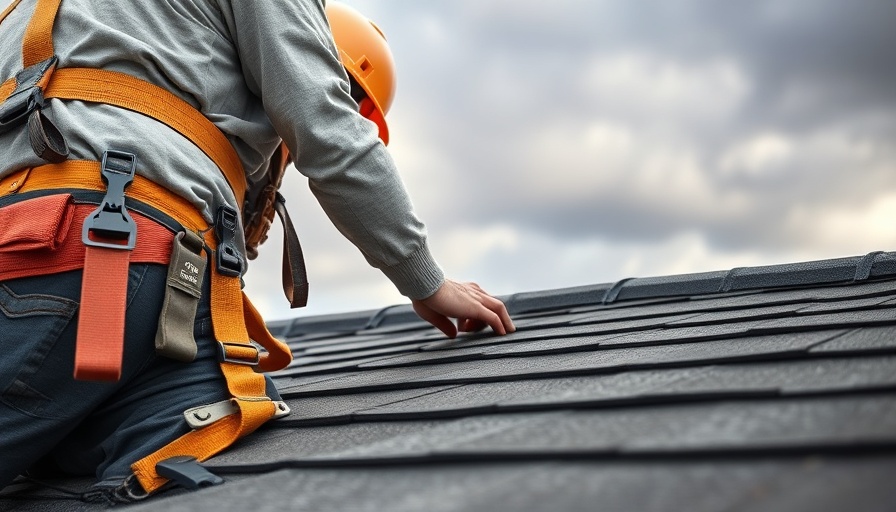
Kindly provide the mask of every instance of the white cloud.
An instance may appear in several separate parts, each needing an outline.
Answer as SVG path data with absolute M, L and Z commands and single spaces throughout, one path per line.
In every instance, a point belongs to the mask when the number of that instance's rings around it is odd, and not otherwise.
M 438 251 L 440 261 L 445 267 L 460 275 L 468 273 L 471 269 L 482 265 L 483 261 L 497 253 L 502 257 L 517 254 L 520 248 L 520 240 L 519 233 L 514 229 L 508 226 L 495 225 L 483 227 L 461 226 L 447 230 L 432 237 L 434 249 Z
M 786 218 L 787 227 L 795 234 L 806 233 L 802 238 L 805 245 L 816 253 L 833 254 L 842 251 L 842 247 L 850 247 L 855 254 L 885 249 L 896 250 L 896 193 L 891 192 L 877 197 L 869 197 L 869 202 L 859 207 L 848 208 L 838 207 L 795 207 Z
M 670 117 L 676 121 L 689 120 L 699 122 L 723 120 L 732 114 L 747 96 L 751 89 L 751 85 L 746 74 L 731 60 L 714 60 L 706 63 L 678 61 L 665 57 L 633 52 L 621 52 L 608 55 L 597 54 L 593 56 L 584 71 L 583 92 L 603 107 L 658 120 Z
M 779 133 L 762 133 L 738 144 L 724 153 L 719 164 L 719 168 L 722 173 L 730 176 L 742 174 L 752 177 L 768 177 L 785 170 L 784 165 L 789 162 L 794 153 L 793 142 L 789 137 Z
M 751 199 L 741 191 L 719 189 L 713 182 L 711 168 L 705 168 L 701 162 L 698 143 L 685 137 L 674 139 L 605 120 L 592 120 L 581 126 L 577 119 L 564 119 L 532 131 L 530 140 L 524 144 L 522 162 L 511 184 L 511 194 L 525 205 L 538 205 L 608 201 L 624 201 L 630 208 L 695 220 L 711 216 L 716 218 L 742 215 L 751 207 Z

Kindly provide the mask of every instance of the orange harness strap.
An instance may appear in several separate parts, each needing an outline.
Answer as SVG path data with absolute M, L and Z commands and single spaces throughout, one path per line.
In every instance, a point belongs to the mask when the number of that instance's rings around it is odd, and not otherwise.
M 240 159 L 225 135 L 203 115 L 186 102 L 166 90 L 152 84 L 125 74 L 106 70 L 82 68 L 62 68 L 45 74 L 49 81 L 43 97 L 108 104 L 143 114 L 167 125 L 191 141 L 207 155 L 220 169 L 239 204 L 243 204 L 247 186 L 244 172 Z M 16 86 L 14 77 L 0 85 L 0 98 L 7 98 Z
M 61 0 L 38 0 L 36 7 L 23 38 L 23 67 L 28 67 L 52 57 L 54 53 L 52 30 Z
M 233 401 L 240 411 L 199 430 L 193 431 L 132 465 L 132 469 L 144 490 L 151 493 L 167 482 L 155 470 L 156 463 L 176 455 L 188 455 L 203 461 L 218 453 L 274 416 L 276 405 L 266 396 L 266 383 L 262 372 L 280 370 L 292 361 L 292 353 L 288 346 L 271 335 L 257 311 L 241 289 L 239 277 L 227 277 L 214 270 L 211 274 L 211 305 L 213 329 L 221 349 L 221 368 Z M 77 189 L 97 191 L 106 190 L 100 176 L 100 163 L 92 161 L 67 161 L 22 170 L 0 180 L 0 195 L 50 189 L 68 190 Z M 209 225 L 196 208 L 180 197 L 140 176 L 136 176 L 127 193 L 128 197 L 151 206 L 181 223 L 184 228 L 202 234 L 207 246 L 214 250 L 218 245 Z M 261 354 L 252 341 L 265 348 L 266 353 Z
M 83 68 L 60 68 L 54 72 L 44 95 L 46 99 L 54 98 L 107 104 L 140 113 L 167 125 L 191 141 L 205 153 L 219 168 L 230 186 L 239 205 L 243 204 L 247 186 L 244 169 L 237 153 L 221 130 L 191 105 L 163 88 L 125 74 L 106 70 Z

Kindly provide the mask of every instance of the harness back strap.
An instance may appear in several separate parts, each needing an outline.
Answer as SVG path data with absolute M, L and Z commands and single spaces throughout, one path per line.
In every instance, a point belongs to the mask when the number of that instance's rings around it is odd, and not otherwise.
M 220 169 L 240 205 L 244 200 L 246 189 L 245 172 L 238 155 L 224 134 L 196 108 L 165 89 L 140 79 L 125 74 L 107 70 L 86 68 L 66 68 L 47 71 L 41 85 L 44 99 L 54 98 L 108 104 L 140 113 L 165 124 L 186 137 L 204 152 Z M 23 67 L 26 68 L 54 58 L 52 29 L 61 0 L 38 0 L 23 39 Z M 16 78 L 10 78 L 0 86 L 0 98 L 7 99 L 16 87 Z
M 55 98 L 107 104 L 140 113 L 164 123 L 190 140 L 206 154 L 222 171 L 239 205 L 244 200 L 246 189 L 245 175 L 240 159 L 224 134 L 210 121 L 188 103 L 162 88 L 125 74 L 107 70 L 83 68 L 61 68 L 54 71 L 44 94 L 45 99 Z M 7 98 L 16 87 L 13 78 L 0 85 L 0 98 Z
M 38 0 L 35 9 L 23 38 L 23 64 L 26 68 L 53 57 L 54 53 L 52 30 L 61 0 Z

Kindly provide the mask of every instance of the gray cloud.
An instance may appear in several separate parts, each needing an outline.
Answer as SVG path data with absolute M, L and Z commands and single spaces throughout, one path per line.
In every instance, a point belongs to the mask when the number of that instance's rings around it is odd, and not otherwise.
M 550 10 L 536 2 L 419 2 L 379 8 L 402 69 L 398 103 L 428 118 L 423 136 L 439 142 L 456 172 L 456 196 L 463 206 L 434 224 L 491 220 L 521 224 L 562 237 L 598 236 L 623 239 L 653 239 L 696 228 L 705 233 L 713 246 L 744 247 L 805 242 L 782 220 L 795 205 L 818 209 L 859 204 L 878 191 L 896 190 L 896 175 L 892 172 L 896 68 L 893 64 L 896 35 L 888 21 L 896 18 L 896 5 L 882 2 L 770 1 L 737 4 L 702 1 L 656 2 L 568 2 L 552 3 Z M 590 153 L 576 137 L 594 121 L 624 127 L 636 147 L 616 161 L 616 181 L 599 180 L 587 197 L 538 200 L 548 181 L 590 174 L 606 172 L 601 153 Z M 679 173 L 683 158 L 693 166 L 695 193 L 684 186 L 659 195 L 648 190 L 675 182 L 674 176 L 652 181 L 662 170 L 644 170 L 644 166 L 665 164 L 667 173 Z M 762 143 L 771 136 L 782 142 L 777 162 L 761 161 Z M 658 156 L 652 165 L 648 155 L 677 147 L 681 154 Z M 548 131 L 567 125 L 567 144 Z M 734 208 L 726 202 L 738 195 L 745 204 Z M 774 172 L 750 172 L 750 163 Z M 702 207 L 682 207 L 692 201 L 702 202 Z
M 616 280 L 623 277 L 701 271 L 857 254 L 892 247 L 891 217 L 896 214 L 896 46 L 896 3 L 873 0 L 759 0 L 739 3 L 708 0 L 599 1 L 453 0 L 345 0 L 377 21 L 389 38 L 399 67 L 398 93 L 390 118 L 393 151 L 431 236 L 431 246 L 450 276 L 479 279 L 490 291 L 505 293 Z M 311 313 L 378 307 L 401 299 L 327 223 L 306 193 L 290 199 L 290 208 L 300 224 L 312 282 Z M 290 316 L 268 292 L 277 289 L 279 263 L 260 263 L 247 281 L 274 317 Z

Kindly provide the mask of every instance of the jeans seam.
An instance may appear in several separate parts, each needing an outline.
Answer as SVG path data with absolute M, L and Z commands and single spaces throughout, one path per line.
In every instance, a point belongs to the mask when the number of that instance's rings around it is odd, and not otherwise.
M 127 302 L 125 308 L 129 309 L 135 297 L 145 278 L 148 267 L 145 265 L 141 265 L 139 268 L 141 269 L 138 278 L 138 280 L 135 284 L 128 297 Z M 132 267 L 129 267 L 129 271 Z
M 20 295 L 1 282 L 0 287 L 7 294 L 14 299 L 19 300 L 26 300 L 30 299 L 48 302 L 56 302 L 60 306 L 57 308 L 50 308 L 45 305 L 21 311 L 13 311 L 8 308 L 3 301 L 0 301 L 0 309 L 8 318 L 16 318 L 46 314 L 53 315 L 63 315 L 71 318 L 78 307 L 78 303 L 67 298 L 46 294 L 24 294 Z

